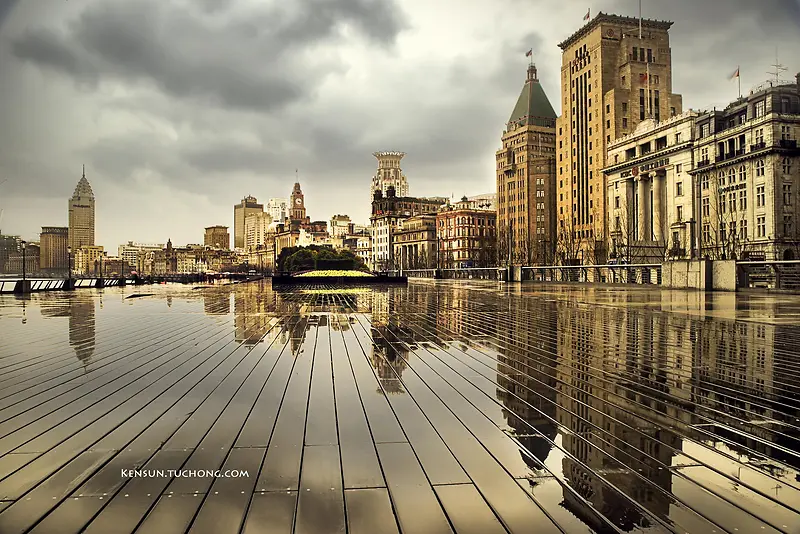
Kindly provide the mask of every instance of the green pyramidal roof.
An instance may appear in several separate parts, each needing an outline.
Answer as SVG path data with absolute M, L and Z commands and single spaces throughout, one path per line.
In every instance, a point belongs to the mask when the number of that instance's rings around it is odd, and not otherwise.
M 508 122 L 525 124 L 528 117 L 547 119 L 556 119 L 557 116 L 542 87 L 537 78 L 535 65 L 528 68 L 528 76 Z

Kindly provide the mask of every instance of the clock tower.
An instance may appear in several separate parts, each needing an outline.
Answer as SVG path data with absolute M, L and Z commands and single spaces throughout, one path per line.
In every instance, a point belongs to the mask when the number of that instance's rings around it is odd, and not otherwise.
M 302 223 L 306 222 L 306 210 L 304 204 L 304 197 L 299 183 L 295 183 L 290 198 L 290 220 L 294 222 L 298 222 Z

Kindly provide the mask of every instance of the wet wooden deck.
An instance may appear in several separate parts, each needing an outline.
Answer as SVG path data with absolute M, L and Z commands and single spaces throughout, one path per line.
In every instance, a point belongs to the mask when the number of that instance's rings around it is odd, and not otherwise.
M 201 290 L 157 288 L 151 298 L 123 299 L 131 288 L 0 299 L 0 533 L 369 533 L 800 532 L 800 385 L 796 347 L 800 329 L 790 318 L 797 303 L 784 301 L 784 313 L 753 313 L 753 301 L 729 318 L 713 318 L 681 293 L 660 292 L 510 290 L 495 284 L 413 282 L 408 288 L 334 290 L 320 287 L 274 292 L 263 283 Z M 248 477 L 124 477 L 122 469 L 247 470 Z

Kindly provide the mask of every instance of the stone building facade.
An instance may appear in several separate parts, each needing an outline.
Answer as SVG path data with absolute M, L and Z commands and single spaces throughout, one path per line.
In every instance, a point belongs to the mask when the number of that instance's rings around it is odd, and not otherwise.
M 562 49 L 561 86 L 561 115 L 557 121 L 557 165 L 558 223 L 557 254 L 559 262 L 569 264 L 603 263 L 607 260 L 606 239 L 606 185 L 602 169 L 607 166 L 606 157 L 608 147 L 613 139 L 632 132 L 641 121 L 651 118 L 657 122 L 682 113 L 681 95 L 672 94 L 671 55 L 669 36 L 670 22 L 611 15 L 602 12 L 558 46 Z
M 62 273 L 68 271 L 69 261 L 68 245 L 69 231 L 69 227 L 42 227 L 40 235 L 40 270 L 56 273 Z
M 427 269 L 436 267 L 437 259 L 437 230 L 436 225 L 437 215 L 432 213 L 413 216 L 402 221 L 400 227 L 396 230 L 393 244 L 394 250 L 394 257 L 398 258 L 399 263 L 398 268 L 403 269 Z
M 611 141 L 608 153 L 608 166 L 603 170 L 607 181 L 608 231 L 608 262 L 659 263 L 665 260 L 693 257 L 696 247 L 695 209 L 692 174 L 694 155 L 693 150 L 696 112 L 690 111 L 659 122 L 648 120 L 642 121 L 633 133 Z
M 712 259 L 733 258 L 768 259 L 800 259 L 800 233 L 797 228 L 800 217 L 800 151 L 797 146 L 800 135 L 800 74 L 795 82 L 777 85 L 768 83 L 720 111 L 715 110 L 701 115 L 696 120 L 694 155 L 696 166 L 692 173 L 696 183 L 699 206 L 696 217 L 700 222 L 699 232 L 701 256 Z
M 436 215 L 436 235 L 438 243 L 438 267 L 443 268 L 458 268 L 487 267 L 495 265 L 497 254 L 497 211 L 479 208 L 465 197 L 460 202 L 443 207 Z
M 555 253 L 556 138 L 556 114 L 539 82 L 536 67 L 530 64 L 527 73 L 527 78 L 502 136 L 502 148 L 496 152 L 497 194 L 497 235 L 499 262 L 516 265 L 551 264 Z

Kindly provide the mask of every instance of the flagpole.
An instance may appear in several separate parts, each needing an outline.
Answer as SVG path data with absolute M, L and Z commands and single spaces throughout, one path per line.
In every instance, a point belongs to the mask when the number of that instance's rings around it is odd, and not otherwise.
M 739 98 L 743 97 L 742 96 L 741 87 L 741 79 L 740 66 L 737 66 L 737 76 L 738 86 Z

